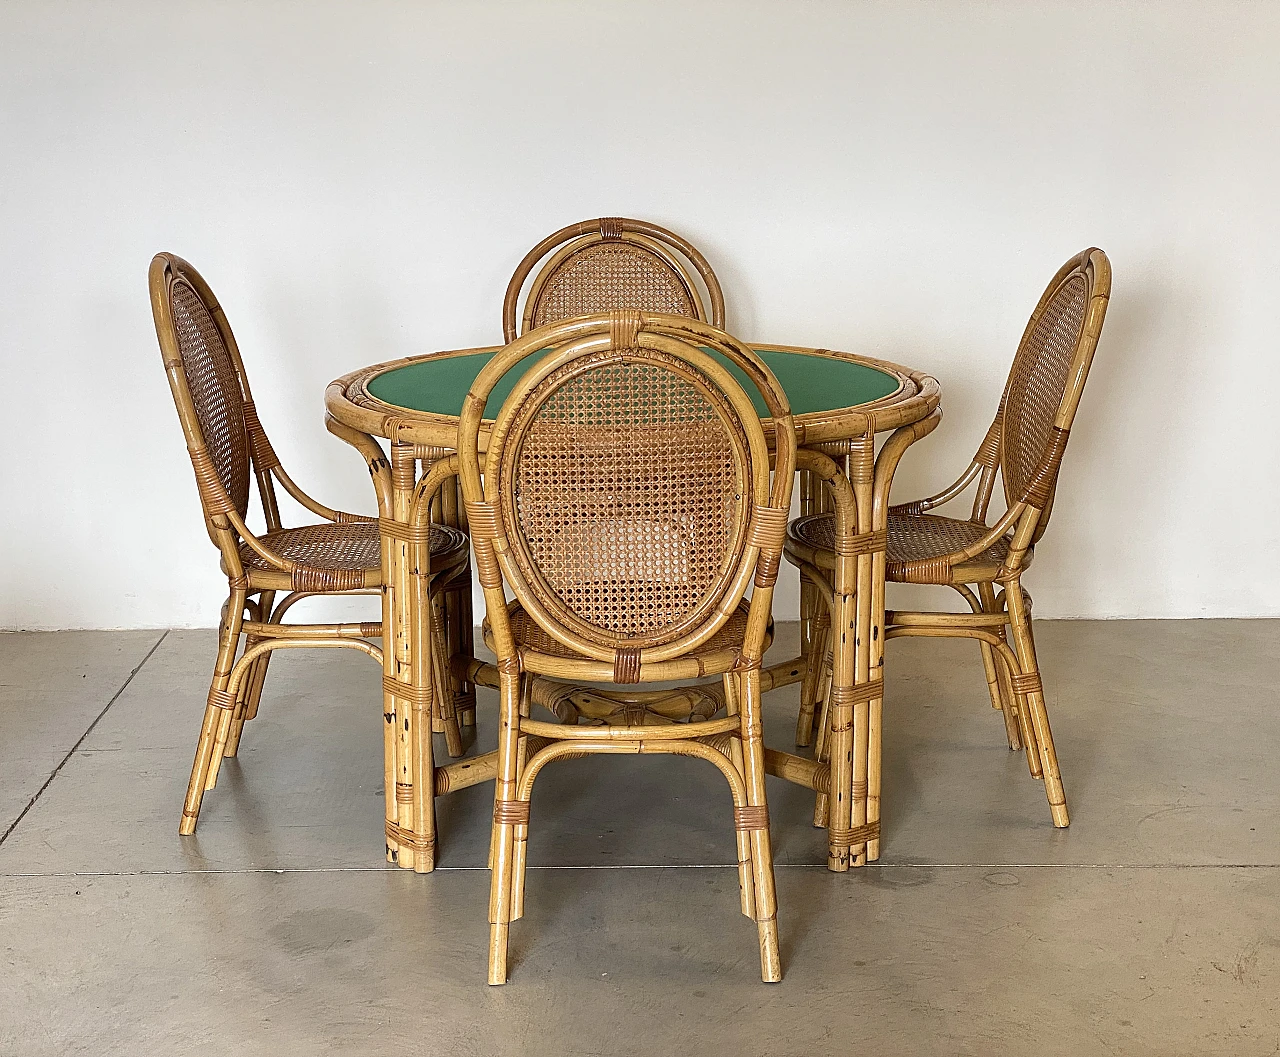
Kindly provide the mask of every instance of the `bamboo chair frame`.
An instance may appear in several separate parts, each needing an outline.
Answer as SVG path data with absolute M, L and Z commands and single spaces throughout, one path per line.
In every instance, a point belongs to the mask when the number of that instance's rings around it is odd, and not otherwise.
M 381 661 L 381 649 L 366 640 L 381 636 L 381 622 L 285 624 L 283 617 L 299 600 L 320 595 L 381 594 L 381 564 L 359 562 L 351 555 L 376 542 L 376 519 L 329 508 L 303 491 L 284 470 L 257 415 L 236 339 L 214 294 L 199 272 L 175 254 L 159 253 L 149 268 L 150 299 L 162 358 L 194 471 L 206 528 L 221 557 L 221 566 L 228 578 L 228 598 L 221 611 L 218 653 L 180 824 L 182 835 L 194 833 L 204 793 L 215 788 L 222 758 L 236 755 L 245 721 L 255 718 L 272 651 L 287 648 L 352 648 Z M 467 541 L 461 532 L 435 528 L 430 573 L 437 591 L 467 573 Z M 220 407 L 211 410 L 211 400 L 195 398 L 183 350 L 182 327 L 197 329 L 206 354 L 194 369 L 223 374 L 218 380 Z M 327 524 L 289 529 L 282 524 L 275 483 L 303 507 Z M 265 533 L 256 533 L 244 522 L 254 484 L 264 513 Z M 212 448 L 201 409 L 227 434 Z M 175 314 L 175 292 L 182 304 Z
M 887 611 L 885 640 L 906 636 L 969 638 L 979 643 L 992 706 L 1002 710 L 1010 749 L 1024 748 L 1031 776 L 1043 780 L 1054 826 L 1069 826 L 1069 813 L 1049 721 L 1033 637 L 1030 598 L 1020 579 L 1047 527 L 1054 500 L 1061 462 L 1102 328 L 1110 294 L 1112 269 L 1104 252 L 1091 247 L 1063 264 L 1043 293 L 1025 329 L 995 417 L 970 465 L 956 481 L 933 497 L 891 507 L 887 543 L 886 580 L 894 582 L 948 586 L 963 596 L 969 613 Z M 831 592 L 823 573 L 834 567 L 835 553 L 822 545 L 824 513 L 792 522 L 785 553 L 824 599 Z M 961 534 L 964 545 L 913 558 L 912 534 Z M 976 481 L 976 492 L 967 522 L 933 518 L 927 513 L 961 496 Z M 1070 320 L 1073 335 L 1068 357 L 1059 356 L 1057 377 L 1044 378 L 1055 370 L 1047 344 L 1062 337 L 1054 328 Z M 989 508 L 997 478 L 1002 480 L 1007 510 L 989 523 Z M 870 797 L 879 804 L 878 746 L 873 746 Z M 806 719 L 803 701 L 797 740 L 805 734 Z M 815 645 L 825 650 L 828 642 L 815 635 Z
M 478 376 L 465 400 L 457 434 L 462 489 L 499 677 L 500 711 L 492 854 L 489 983 L 506 982 L 508 925 L 522 916 L 531 788 L 538 773 L 551 760 L 595 753 L 673 753 L 705 759 L 720 770 L 731 788 L 737 837 L 742 911 L 758 923 L 762 980 L 780 980 L 775 896 L 767 810 L 759 681 L 795 468 L 796 441 L 786 395 L 755 352 L 714 327 L 686 318 L 630 310 L 565 320 L 531 332 L 496 354 Z M 537 420 L 557 393 L 612 368 L 654 367 L 695 388 L 730 438 L 736 492 L 728 544 L 717 568 L 693 605 L 656 630 L 611 630 L 572 611 L 544 577 L 545 563 L 530 551 L 526 532 L 531 516 L 527 488 L 516 499 L 514 478 L 528 456 Z M 529 716 L 536 675 L 577 682 L 628 684 L 722 676 L 728 701 L 727 715 L 684 724 L 580 726 L 540 721 Z M 484 409 L 494 384 L 526 355 L 550 349 L 518 382 L 495 419 L 482 457 L 480 440 Z M 766 400 L 776 432 L 774 476 L 764 430 L 751 401 L 731 373 L 703 349 L 716 350 L 744 371 Z M 754 585 L 740 639 L 729 647 L 712 640 L 738 614 L 750 585 Z M 543 636 L 521 641 L 513 631 L 512 616 L 521 610 Z M 569 458 L 579 442 L 571 430 L 551 443 Z M 620 598 L 610 603 L 625 611 L 628 603 Z M 516 599 L 509 607 L 504 584 Z
M 551 309 L 544 301 L 545 292 L 562 280 L 579 292 L 590 311 L 651 308 L 618 288 L 580 277 L 575 285 L 567 273 L 586 253 L 609 249 L 666 286 L 669 295 L 677 292 L 686 314 L 722 330 L 724 326 L 724 301 L 721 287 L 709 263 L 693 245 L 671 231 L 644 221 L 614 217 L 583 221 L 558 230 L 537 244 L 521 261 L 508 285 L 503 306 L 504 342 L 515 341 L 519 317 L 521 335 L 534 328 L 568 317 Z M 529 277 L 547 255 L 551 254 L 533 278 L 524 301 L 523 312 L 518 316 L 519 297 Z M 706 303 L 693 277 L 696 272 L 706 289 Z

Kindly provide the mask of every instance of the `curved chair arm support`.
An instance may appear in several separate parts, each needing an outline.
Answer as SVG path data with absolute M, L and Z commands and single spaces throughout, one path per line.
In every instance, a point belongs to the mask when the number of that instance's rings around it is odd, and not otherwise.
M 856 501 L 850 481 L 836 461 L 828 456 L 809 448 L 800 448 L 795 455 L 795 468 L 813 473 L 828 486 L 835 504 L 835 513 L 837 520 L 837 534 L 850 533 L 857 530 L 857 518 Z
M 434 461 L 429 470 L 417 483 L 412 497 L 408 522 L 411 526 L 420 527 L 428 524 L 432 499 L 447 479 L 458 477 L 460 472 L 460 456 L 455 453 Z
M 960 478 L 935 495 L 922 499 L 890 506 L 889 513 L 910 515 L 923 513 L 946 504 L 964 492 L 983 470 L 981 462 L 973 461 Z
M 908 448 L 934 431 L 942 420 L 943 414 L 941 407 L 935 407 L 931 413 L 917 422 L 902 426 L 895 430 L 884 444 L 876 460 L 874 478 L 874 491 L 877 505 L 873 515 L 878 517 L 889 494 L 889 487 L 898 464 Z
M 281 557 L 267 547 L 254 532 L 250 530 L 238 512 L 233 509 L 222 513 L 236 533 L 250 549 L 260 556 L 272 566 L 282 571 L 292 573 L 296 566 L 295 562 Z
M 290 496 L 307 510 L 328 521 L 342 523 L 367 522 L 377 520 L 366 516 L 348 513 L 330 508 L 311 497 L 294 482 L 281 465 L 278 464 L 269 471 L 275 477 Z
M 392 510 L 391 498 L 392 486 L 390 462 L 382 448 L 373 437 L 342 423 L 326 411 L 325 424 L 329 432 L 352 446 L 364 456 L 374 485 L 380 516 L 390 517 Z

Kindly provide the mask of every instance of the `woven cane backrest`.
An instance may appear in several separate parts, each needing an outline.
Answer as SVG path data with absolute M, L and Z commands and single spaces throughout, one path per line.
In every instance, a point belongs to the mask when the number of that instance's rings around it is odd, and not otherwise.
M 1060 463 L 1080 393 L 1086 378 L 1109 295 L 1110 271 L 1100 249 L 1079 254 L 1061 270 L 1045 292 L 1023 335 L 1002 398 L 1000 465 L 1008 503 L 1021 500 L 1043 510 L 1036 534 L 1037 540 L 1047 525 Z
M 672 316 L 615 313 L 546 328 L 514 345 L 548 350 L 504 405 L 488 444 L 483 492 L 491 505 L 511 590 L 547 633 L 568 644 L 602 651 L 664 647 L 722 625 L 741 597 L 752 571 L 743 565 L 759 545 L 761 521 L 784 527 L 791 475 L 784 498 L 771 490 L 767 448 L 760 418 L 738 382 L 705 348 L 716 348 L 712 327 L 682 336 Z M 780 389 L 767 395 L 793 446 L 789 414 Z M 748 375 L 776 385 L 761 363 Z M 780 507 L 777 520 L 759 510 L 772 504 Z M 466 443 L 460 436 L 466 488 Z M 619 316 L 633 319 L 632 327 L 616 325 Z
M 159 342 L 197 477 L 206 517 L 232 509 L 243 519 L 247 511 L 250 484 L 252 440 L 246 418 L 247 389 L 234 338 L 208 285 L 191 266 L 172 254 L 158 254 L 151 263 L 150 278 L 152 306 Z
M 242 518 L 246 515 L 250 483 L 250 451 L 239 378 L 226 346 L 211 314 L 194 289 L 184 279 L 178 279 L 170 287 L 174 329 L 181 354 L 184 373 L 202 435 L 224 489 Z
M 686 316 L 723 326 L 723 297 L 713 271 L 696 248 L 665 229 L 644 222 L 620 218 L 605 218 L 577 224 L 552 234 L 527 255 L 513 277 L 504 307 L 504 332 L 509 342 L 516 337 L 516 306 L 519 294 L 535 265 L 554 250 L 533 279 L 525 301 L 521 332 L 580 315 L 626 309 Z M 692 273 L 699 273 L 708 290 L 710 309 L 705 305 Z
M 630 362 L 619 362 L 607 351 L 595 363 L 579 361 L 549 376 L 534 392 L 515 425 L 501 470 L 502 515 L 515 560 L 545 607 L 584 636 L 604 643 L 667 642 L 694 627 L 718 598 L 713 590 L 741 554 L 751 507 L 745 493 L 750 460 L 743 425 L 711 383 L 678 358 L 646 350 Z

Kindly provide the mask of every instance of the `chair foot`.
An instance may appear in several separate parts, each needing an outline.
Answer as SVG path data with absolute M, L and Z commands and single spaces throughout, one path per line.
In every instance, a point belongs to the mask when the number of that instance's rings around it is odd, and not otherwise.
M 491 923 L 491 930 L 488 969 L 488 984 L 493 985 L 503 985 L 507 980 L 507 943 L 509 927 L 506 923 Z
M 775 916 L 757 922 L 758 926 L 761 966 L 761 980 L 768 983 L 781 982 L 782 972 L 779 949 L 777 921 Z

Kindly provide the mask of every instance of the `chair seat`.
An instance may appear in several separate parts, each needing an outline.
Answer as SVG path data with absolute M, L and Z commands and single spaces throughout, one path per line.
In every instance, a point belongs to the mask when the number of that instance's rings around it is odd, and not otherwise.
M 509 609 L 509 619 L 513 638 L 519 648 L 546 655 L 571 659 L 583 657 L 549 635 L 541 627 L 518 603 Z M 687 655 L 694 658 L 704 657 L 742 645 L 746 628 L 749 610 L 749 601 L 744 599 L 722 627 L 708 640 Z M 494 650 L 490 621 L 486 615 L 483 624 L 483 639 L 489 649 Z M 766 633 L 765 650 L 771 644 L 773 628 L 772 620 Z
M 350 590 L 382 586 L 380 528 L 375 520 L 345 523 L 325 523 L 278 530 L 261 537 L 262 543 L 276 555 L 299 565 L 292 573 L 278 569 L 246 544 L 240 546 L 241 559 L 253 587 L 265 589 L 314 590 Z M 452 527 L 432 524 L 430 528 L 430 550 L 433 566 L 443 569 L 459 565 L 466 557 L 468 541 L 464 533 Z
M 1008 538 L 999 539 L 971 560 L 949 567 L 932 560 L 970 547 L 989 531 L 989 525 L 928 514 L 890 513 L 887 526 L 886 579 L 897 582 L 946 584 L 979 582 L 993 579 L 998 573 L 1008 551 Z M 835 514 L 827 513 L 798 518 L 789 524 L 787 549 L 824 569 L 834 567 Z M 1029 550 L 1023 565 L 1030 564 L 1031 554 Z

